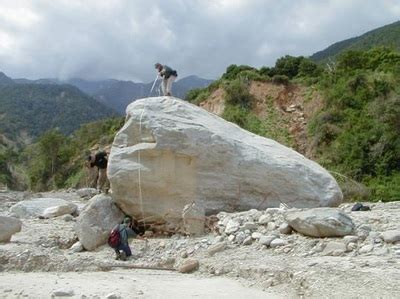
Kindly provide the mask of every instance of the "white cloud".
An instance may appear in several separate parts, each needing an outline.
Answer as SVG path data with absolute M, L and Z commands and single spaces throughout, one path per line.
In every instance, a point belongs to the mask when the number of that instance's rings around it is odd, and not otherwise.
M 151 1 L 133 0 L 85 0 L 44 0 L 30 1 L 19 0 L 15 1 L 0 1 L 0 70 L 13 77 L 55 77 L 112 78 L 151 81 L 154 77 L 153 64 L 157 62 L 165 63 L 177 69 L 180 77 L 191 74 L 212 78 L 218 77 L 232 63 L 259 66 L 272 64 L 282 55 L 309 55 L 337 41 L 355 36 L 377 27 L 396 21 L 400 15 L 400 6 L 396 0 L 375 1 L 371 0 L 297 0 L 266 1 L 248 0 L 156 0 Z

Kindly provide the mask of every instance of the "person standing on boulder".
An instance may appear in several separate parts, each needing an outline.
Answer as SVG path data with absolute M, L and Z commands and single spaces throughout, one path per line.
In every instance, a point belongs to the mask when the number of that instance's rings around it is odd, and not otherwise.
M 167 65 L 163 65 L 159 63 L 155 63 L 155 67 L 157 70 L 159 75 L 162 79 L 162 91 L 164 96 L 171 96 L 172 94 L 171 92 L 172 84 L 176 79 L 178 75 L 177 74 L 176 70 L 174 70 L 168 66 Z

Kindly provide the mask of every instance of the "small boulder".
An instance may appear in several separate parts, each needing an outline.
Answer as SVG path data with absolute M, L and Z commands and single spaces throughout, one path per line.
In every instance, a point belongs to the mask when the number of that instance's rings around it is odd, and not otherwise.
M 352 233 L 354 229 L 354 224 L 351 218 L 341 211 L 333 208 L 314 208 L 302 211 L 288 212 L 286 215 L 286 220 L 293 229 L 304 235 L 314 237 L 338 237 L 348 235 Z
M 62 206 L 66 206 L 71 204 L 65 200 L 58 198 L 35 198 L 37 199 L 25 200 L 21 201 L 14 205 L 10 208 L 10 212 L 15 215 L 16 215 L 20 218 L 29 218 L 43 216 L 44 211 L 49 208 L 53 207 Z
M 72 214 L 77 210 L 77 206 L 75 204 L 69 203 L 68 204 L 55 206 L 51 207 L 45 209 L 42 216 L 45 218 L 52 218 L 68 214 Z
M 253 237 L 249 236 L 245 238 L 242 244 L 248 246 L 246 245 L 251 245 L 252 243 L 252 238 Z
M 78 217 L 74 229 L 80 241 L 85 249 L 90 251 L 105 243 L 112 228 L 122 220 L 124 216 L 124 214 L 114 203 L 110 196 L 99 194 L 91 199 L 89 203 Z
M 22 223 L 19 219 L 11 217 L 5 216 L 0 216 L 0 242 L 9 242 L 13 234 L 18 232 L 21 231 Z
M 367 244 L 369 245 L 364 245 L 364 246 L 360 248 L 358 252 L 361 254 L 365 254 L 371 252 L 374 248 L 375 247 L 371 244 Z
M 271 242 L 278 237 L 271 235 L 273 236 L 264 236 L 260 237 L 259 242 L 259 243 L 263 245 L 270 246 Z
M 400 241 L 400 230 L 388 230 L 390 231 L 386 231 L 381 234 L 384 241 L 388 243 L 394 243 Z
M 343 240 L 345 243 L 346 244 L 353 243 L 357 243 L 359 239 L 359 237 L 354 235 L 347 235 L 349 236 L 344 236 Z
M 52 292 L 52 297 L 70 297 L 74 296 L 74 291 L 70 289 L 59 289 Z
M 341 242 L 331 241 L 332 242 L 328 242 L 324 249 L 322 253 L 324 255 L 336 256 L 340 256 L 344 254 L 347 250 L 346 244 L 345 244 Z
M 288 223 L 282 223 L 279 227 L 279 232 L 282 234 L 291 234 L 292 230 L 292 226 L 291 228 Z
M 269 221 L 271 221 L 271 216 L 267 214 L 265 215 L 261 215 L 259 219 L 258 218 L 258 223 L 262 225 L 268 224 Z
M 212 256 L 218 252 L 223 251 L 225 249 L 226 245 L 226 243 L 222 242 L 221 242 L 210 246 L 207 250 L 208 254 L 211 256 Z
M 82 242 L 77 241 L 79 242 L 74 243 L 70 248 L 71 251 L 74 252 L 79 252 L 83 251 L 84 248 L 83 247 L 81 243 Z
M 198 269 L 199 265 L 199 261 L 198 260 L 189 258 L 190 259 L 186 259 L 181 265 L 178 270 L 179 270 L 180 273 L 189 273 L 194 271 Z
M 251 236 L 253 239 L 259 239 L 264 235 L 258 232 L 253 232 Z
M 98 194 L 98 191 L 94 188 L 82 188 L 80 189 L 79 189 L 75 192 L 82 198 L 90 198 Z
M 239 230 L 240 226 L 239 222 L 238 222 L 234 220 L 229 220 L 225 229 L 225 233 L 229 235 L 230 234 L 232 234 Z
M 270 247 L 273 248 L 279 247 L 282 246 L 288 245 L 288 242 L 286 240 L 278 238 L 274 239 L 270 242 Z

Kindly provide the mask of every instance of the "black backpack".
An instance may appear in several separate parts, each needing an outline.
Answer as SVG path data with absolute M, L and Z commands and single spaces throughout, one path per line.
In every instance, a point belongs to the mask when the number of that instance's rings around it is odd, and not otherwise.
M 95 162 L 94 162 L 97 167 L 102 169 L 107 168 L 107 153 L 103 151 L 96 153 L 95 158 Z

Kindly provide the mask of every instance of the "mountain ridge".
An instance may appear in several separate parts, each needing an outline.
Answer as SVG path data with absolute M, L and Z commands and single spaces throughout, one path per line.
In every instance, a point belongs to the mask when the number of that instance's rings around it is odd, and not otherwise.
M 368 50 L 374 47 L 383 46 L 393 48 L 400 51 L 400 21 L 396 21 L 396 22 L 379 27 L 369 31 L 359 36 L 354 37 L 337 42 L 334 43 L 326 48 L 322 50 L 318 51 L 310 56 L 310 59 L 316 62 L 323 62 L 328 60 L 333 59 L 342 53 L 347 50 Z

